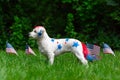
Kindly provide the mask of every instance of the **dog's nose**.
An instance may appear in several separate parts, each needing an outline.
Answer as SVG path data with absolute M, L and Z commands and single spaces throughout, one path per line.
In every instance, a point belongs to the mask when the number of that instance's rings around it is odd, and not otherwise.
M 28 35 L 30 38 L 31 33 L 29 31 Z

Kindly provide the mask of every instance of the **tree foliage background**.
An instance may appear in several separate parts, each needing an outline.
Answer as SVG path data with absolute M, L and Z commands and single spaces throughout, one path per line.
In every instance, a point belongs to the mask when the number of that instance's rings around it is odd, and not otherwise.
M 3 49 L 5 48 L 5 44 L 7 40 L 13 45 L 17 48 L 20 49 L 24 48 L 26 43 L 29 43 L 32 47 L 36 47 L 36 44 L 34 40 L 29 39 L 28 34 L 36 25 L 41 25 L 45 26 L 50 37 L 60 38 L 63 37 L 67 37 L 74 38 L 78 39 L 83 42 L 87 42 L 96 44 L 100 44 L 103 42 L 105 42 L 109 44 L 115 49 L 119 49 L 120 47 L 120 20 L 120 0 L 53 0 L 55 1 L 49 0 L 4 0 L 0 0 L 0 44 L 0 48 Z

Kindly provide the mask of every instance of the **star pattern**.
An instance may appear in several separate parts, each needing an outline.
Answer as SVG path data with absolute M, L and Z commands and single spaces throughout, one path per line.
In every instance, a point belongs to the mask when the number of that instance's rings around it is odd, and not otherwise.
M 78 47 L 79 45 L 79 43 L 77 42 L 73 42 L 72 48 L 73 47 Z
M 57 49 L 60 49 L 58 50 L 62 49 L 62 45 L 60 43 L 57 47 Z
M 69 40 L 69 38 L 67 38 L 65 39 L 65 43 L 66 45 Z
M 68 42 L 69 40 L 69 38 L 66 38 L 65 41 Z
M 54 42 L 55 41 L 52 37 L 51 41 Z

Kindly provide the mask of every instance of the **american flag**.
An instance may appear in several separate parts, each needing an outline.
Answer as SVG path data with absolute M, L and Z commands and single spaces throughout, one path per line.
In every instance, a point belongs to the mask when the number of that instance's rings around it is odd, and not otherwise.
M 115 56 L 114 52 L 113 51 L 109 45 L 105 43 L 103 43 L 103 53 L 106 53 L 111 54 Z
M 10 53 L 18 55 L 16 51 L 10 43 L 6 42 L 6 53 Z
M 26 44 L 26 49 L 25 50 L 26 54 L 32 54 L 36 56 L 35 52 L 32 50 L 28 44 Z
M 99 55 L 100 53 L 100 46 L 87 43 L 86 45 L 89 51 L 89 54 L 94 55 Z

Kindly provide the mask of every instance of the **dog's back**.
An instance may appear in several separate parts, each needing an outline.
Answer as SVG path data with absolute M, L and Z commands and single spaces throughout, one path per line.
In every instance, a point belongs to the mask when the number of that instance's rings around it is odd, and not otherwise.
M 63 52 L 69 51 L 74 52 L 77 50 L 75 49 L 79 49 L 76 51 L 81 51 L 82 49 L 81 42 L 75 39 L 68 39 L 70 38 L 62 39 L 53 39 L 52 37 L 51 41 L 53 45 L 56 45 L 54 46 L 55 50 L 54 53 L 55 51 L 55 55 L 59 54 Z

